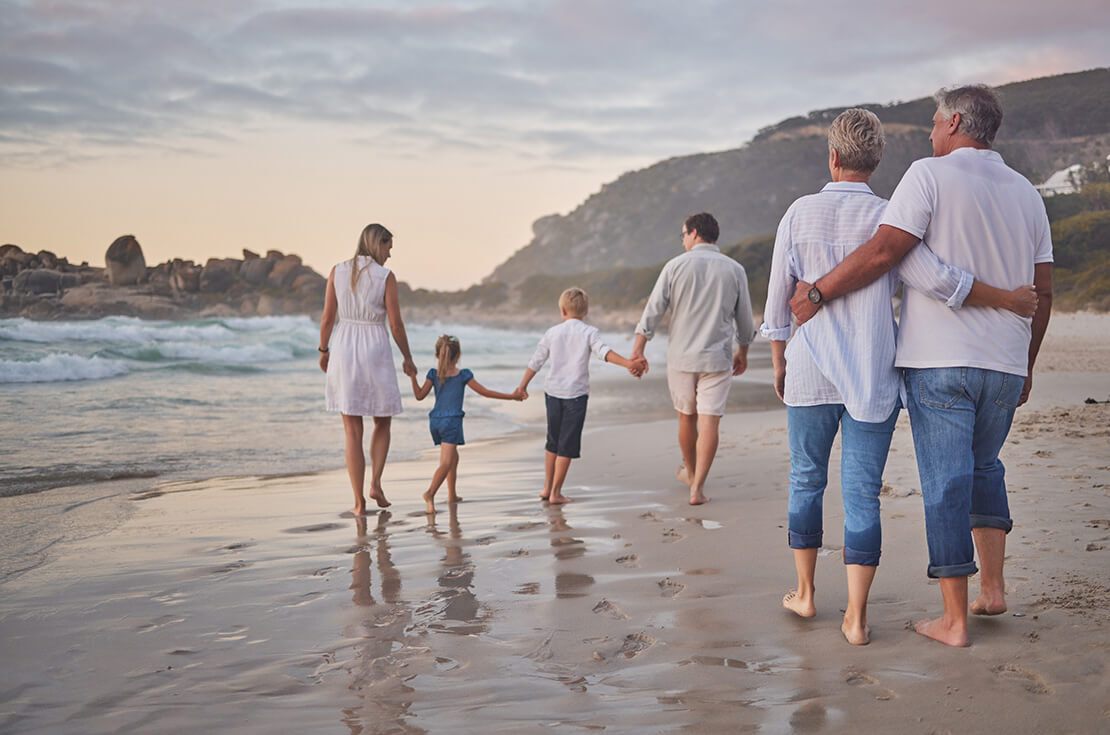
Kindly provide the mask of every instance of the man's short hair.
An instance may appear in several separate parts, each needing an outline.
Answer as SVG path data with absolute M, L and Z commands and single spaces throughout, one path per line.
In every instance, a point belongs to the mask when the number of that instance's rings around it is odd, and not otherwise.
M 990 86 L 980 84 L 941 88 L 933 95 L 943 119 L 950 120 L 955 113 L 959 113 L 961 117 L 959 130 L 972 139 L 986 146 L 991 146 L 1003 119 L 1003 110 L 997 94 Z
M 588 312 L 589 304 L 588 295 L 585 290 L 577 287 L 572 287 L 563 291 L 559 298 L 559 305 L 561 309 L 565 311 L 567 315 L 580 318 L 585 316 Z
M 687 232 L 697 232 L 701 239 L 708 243 L 716 243 L 719 237 L 719 226 L 717 220 L 710 214 L 705 212 L 688 216 L 684 223 Z
M 851 108 L 839 114 L 831 124 L 828 134 L 829 147 L 839 154 L 840 165 L 844 170 L 869 173 L 875 170 L 880 163 L 885 145 L 885 138 L 881 122 L 875 114 L 862 108 Z

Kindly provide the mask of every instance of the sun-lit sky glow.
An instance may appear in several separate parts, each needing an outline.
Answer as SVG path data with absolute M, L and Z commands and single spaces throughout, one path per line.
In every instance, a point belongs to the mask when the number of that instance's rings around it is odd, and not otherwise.
M 135 233 L 151 264 L 174 256 L 198 259 L 239 255 L 240 249 L 296 251 L 321 272 L 351 253 L 362 226 L 378 220 L 396 232 L 393 266 L 402 280 L 425 287 L 460 288 L 478 281 L 531 238 L 531 222 L 551 212 L 567 212 L 619 173 L 674 155 L 737 147 L 762 126 L 820 107 L 915 98 L 946 84 L 970 81 L 998 83 L 1106 65 L 1110 5 L 1103 0 L 1076 0 L 1052 5 L 1026 0 L 903 4 L 864 0 L 851 3 L 586 0 L 353 2 L 73 0 L 38 2 L 0 0 L 0 240 L 100 264 L 108 244 L 119 234 Z

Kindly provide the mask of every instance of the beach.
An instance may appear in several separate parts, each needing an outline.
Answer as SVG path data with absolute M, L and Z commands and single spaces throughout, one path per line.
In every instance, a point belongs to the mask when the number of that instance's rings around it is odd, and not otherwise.
M 537 386 L 509 433 L 480 437 L 461 450 L 458 505 L 427 517 L 420 499 L 435 462 L 426 437 L 396 444 L 384 481 L 393 506 L 362 521 L 343 514 L 351 494 L 343 469 L 234 476 L 143 478 L 80 484 L 0 498 L 4 582 L 0 582 L 0 731 L 15 733 L 181 732 L 500 733 L 603 731 L 617 733 L 719 732 L 1094 733 L 1110 729 L 1110 404 L 1110 317 L 1076 313 L 1052 318 L 1029 405 L 1020 409 L 1003 454 L 1014 522 L 1007 549 L 1008 613 L 971 620 L 971 649 L 949 649 L 914 634 L 907 623 L 939 612 L 940 592 L 927 578 L 920 486 L 905 412 L 894 437 L 883 494 L 884 551 L 870 604 L 871 645 L 848 647 L 838 630 L 846 593 L 840 550 L 842 520 L 835 449 L 825 512 L 826 545 L 818 558 L 816 619 L 799 620 L 779 605 L 795 578 L 784 525 L 788 461 L 785 413 L 773 397 L 764 351 L 735 386 L 705 506 L 691 507 L 674 476 L 678 456 L 661 363 L 640 383 L 597 368 L 582 459 L 573 463 L 565 492 L 576 501 L 560 508 L 542 505 L 542 396 Z M 20 537 L 24 517 L 39 531 Z

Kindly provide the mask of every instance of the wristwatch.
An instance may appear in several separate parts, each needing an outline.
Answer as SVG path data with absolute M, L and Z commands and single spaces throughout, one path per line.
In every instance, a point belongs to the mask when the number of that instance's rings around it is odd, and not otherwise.
M 823 297 L 821 293 L 815 285 L 810 288 L 808 292 L 808 298 L 811 303 L 815 305 L 819 305 L 823 302 Z

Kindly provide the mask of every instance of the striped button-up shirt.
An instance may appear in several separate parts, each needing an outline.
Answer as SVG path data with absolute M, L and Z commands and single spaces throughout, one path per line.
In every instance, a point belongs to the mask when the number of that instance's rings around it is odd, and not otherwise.
M 901 385 L 900 372 L 894 367 L 897 329 L 891 301 L 900 278 L 908 286 L 959 309 L 974 283 L 971 274 L 944 264 L 923 243 L 915 247 L 895 270 L 866 287 L 825 304 L 812 319 L 793 331 L 789 303 L 798 281 L 815 282 L 876 233 L 888 201 L 876 196 L 865 182 L 828 183 L 820 192 L 796 200 L 781 219 L 774 246 L 767 300 L 761 334 L 772 341 L 790 340 L 786 352 L 787 372 L 784 403 L 791 406 L 843 404 L 854 420 L 873 423 L 886 420 L 899 403 Z

